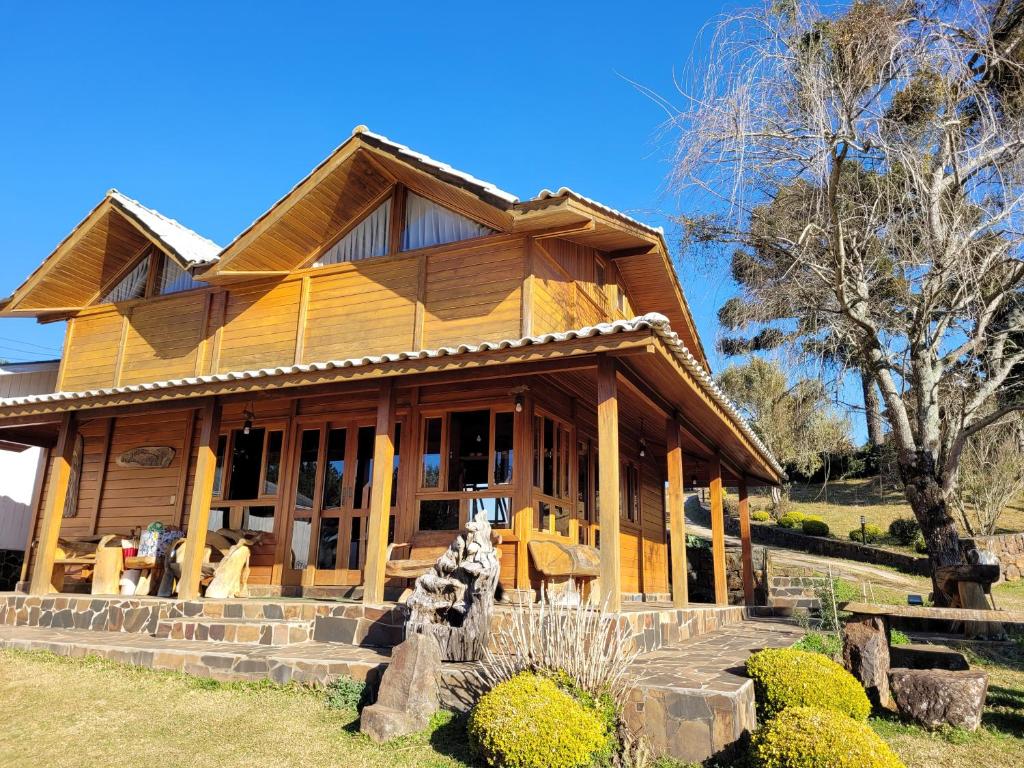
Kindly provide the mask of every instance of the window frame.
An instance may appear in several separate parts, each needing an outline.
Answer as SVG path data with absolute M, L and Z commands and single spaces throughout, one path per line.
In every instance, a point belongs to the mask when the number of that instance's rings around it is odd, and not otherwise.
M 534 532 L 573 542 L 578 539 L 577 496 L 578 470 L 577 445 L 577 429 L 572 423 L 537 405 L 533 412 L 534 428 L 531 464 L 532 475 L 530 488 L 533 511 L 531 525 Z M 545 448 L 543 422 L 545 418 L 553 422 L 552 436 L 555 444 L 552 448 L 552 494 L 543 493 L 543 464 Z M 541 503 L 548 504 L 551 508 L 562 507 L 568 516 L 568 532 L 564 534 L 557 530 L 557 515 L 552 511 L 546 526 L 541 511 Z M 564 432 L 565 451 L 560 449 L 559 437 Z M 562 496 L 561 483 L 563 479 L 566 487 Z

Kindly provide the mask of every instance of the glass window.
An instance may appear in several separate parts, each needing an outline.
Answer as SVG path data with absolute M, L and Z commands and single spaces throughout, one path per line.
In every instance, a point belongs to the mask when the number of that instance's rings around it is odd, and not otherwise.
M 624 468 L 624 492 L 622 501 L 623 505 L 622 514 L 629 522 L 635 522 L 638 520 L 639 502 L 639 474 L 636 466 L 628 463 Z
M 295 508 L 300 509 L 312 509 L 315 490 L 319 451 L 320 432 L 317 428 L 312 430 L 304 430 L 302 434 L 295 502 Z
M 401 246 L 403 251 L 427 247 L 464 240 L 493 233 L 492 229 L 411 192 L 406 196 L 404 225 Z
M 327 250 L 313 265 L 317 267 L 381 256 L 387 254 L 391 215 L 391 198 L 388 198 L 336 243 Z
M 567 507 L 560 505 L 554 505 L 555 526 L 555 530 L 559 535 L 568 536 L 570 533 L 570 515 Z
M 577 460 L 578 464 L 577 479 L 577 507 L 580 519 L 588 522 L 592 520 L 589 499 L 590 495 L 589 490 L 589 441 L 578 441 L 577 446 Z
M 272 533 L 274 529 L 274 520 L 275 506 L 246 506 L 243 511 L 241 529 L 247 531 L 256 531 Z
M 204 287 L 206 283 L 195 280 L 189 272 L 172 259 L 165 256 L 162 260 L 158 290 L 159 296 Z
M 327 441 L 325 471 L 323 485 L 323 494 L 322 509 L 337 508 L 341 506 L 341 497 L 344 480 L 347 434 L 346 429 L 333 429 L 328 432 Z
M 317 568 L 330 570 L 336 568 L 339 528 L 340 522 L 339 518 L 320 518 L 319 545 L 317 555 Z
M 225 508 L 215 508 L 211 507 L 208 520 L 208 530 L 212 531 L 216 531 L 220 529 L 229 527 L 229 510 Z
M 474 519 L 479 512 L 483 511 L 487 513 L 490 524 L 495 528 L 511 528 L 511 498 L 505 497 L 497 498 L 474 498 L 470 500 L 470 519 Z
M 266 496 L 277 496 L 280 472 L 283 437 L 283 431 L 271 431 L 267 438 L 266 461 L 266 468 L 262 493 Z
M 232 436 L 231 471 L 227 498 L 231 500 L 241 500 L 256 499 L 259 494 L 259 479 L 262 466 L 265 435 L 265 428 L 252 428 L 247 435 L 243 429 L 234 430 Z
M 217 498 L 222 495 L 223 487 L 223 478 L 227 439 L 227 435 L 220 435 L 217 444 L 212 497 Z
M 360 535 L 362 518 L 358 517 L 353 517 L 351 521 L 351 534 L 349 546 L 348 563 L 347 567 L 352 570 L 356 570 L 360 568 L 360 559 L 361 539 Z
M 458 412 L 450 414 L 449 431 L 449 445 L 448 490 L 457 491 L 468 491 L 483 490 L 488 487 L 488 454 L 490 442 L 490 413 L 487 409 L 478 411 Z
M 421 500 L 419 511 L 419 530 L 424 531 L 449 531 L 458 529 L 460 524 L 459 504 L 458 500 Z
M 494 483 L 499 485 L 512 483 L 512 479 L 514 452 L 513 443 L 514 421 L 514 414 L 510 412 L 495 413 L 494 460 Z
M 398 478 L 400 462 L 401 442 L 401 423 L 395 425 L 394 442 L 394 454 L 392 472 L 392 479 L 390 505 L 392 508 L 397 506 L 398 482 Z
M 364 509 L 369 506 L 370 485 L 372 481 L 373 462 L 376 427 L 366 426 L 358 428 L 357 439 L 357 459 L 354 494 L 354 509 Z
M 543 437 L 542 480 L 542 492 L 546 495 L 555 495 L 555 448 L 554 444 L 555 430 L 554 422 L 550 419 L 543 418 Z
M 292 524 L 291 547 L 291 568 L 299 570 L 305 569 L 309 564 L 309 552 L 312 520 L 308 517 L 295 517 Z
M 423 477 L 422 486 L 428 488 L 439 488 L 441 461 L 442 418 L 430 418 L 425 420 L 423 462 Z
M 140 298 L 144 296 L 148 279 L 150 257 L 147 255 L 104 296 L 100 303 L 113 303 Z

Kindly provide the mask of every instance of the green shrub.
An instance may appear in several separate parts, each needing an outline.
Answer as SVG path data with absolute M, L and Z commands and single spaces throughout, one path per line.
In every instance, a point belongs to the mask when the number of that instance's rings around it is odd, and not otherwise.
M 752 740 L 751 749 L 752 761 L 757 768 L 906 768 L 882 738 L 866 725 L 834 711 L 812 707 L 798 706 L 788 708 L 758 730 Z
M 888 530 L 889 535 L 898 543 L 905 546 L 912 545 L 920 532 L 920 528 L 918 522 L 913 518 L 898 518 L 889 523 Z
M 821 654 L 833 659 L 837 657 L 841 651 L 842 645 L 838 636 L 832 633 L 809 632 L 791 647 L 799 650 Z
M 778 518 L 778 525 L 784 528 L 793 529 L 800 527 L 805 516 L 801 513 L 797 511 L 789 511 Z
M 753 654 L 747 659 L 746 671 L 754 681 L 758 715 L 763 720 L 769 719 L 789 706 L 814 706 L 834 710 L 861 721 L 866 720 L 870 712 L 870 703 L 864 690 L 856 679 L 840 665 L 820 653 L 791 649 L 766 649 Z
M 814 517 L 805 517 L 801 524 L 803 533 L 807 535 L 823 537 L 828 537 L 830 533 L 829 527 L 822 518 Z
M 557 686 L 551 679 L 528 673 L 522 673 L 499 684 L 482 696 L 470 714 L 467 730 L 470 740 L 489 765 L 510 768 L 582 768 L 589 766 L 602 756 L 607 746 L 606 728 L 600 717 Z
M 771 515 L 768 511 L 762 510 L 752 512 L 751 519 L 758 522 L 767 522 L 771 520 Z
M 849 532 L 849 538 L 853 541 L 868 544 L 872 544 L 877 542 L 884 538 L 885 534 L 884 530 L 878 525 L 869 523 L 865 525 L 863 531 L 860 527 L 853 529 Z
M 890 629 L 890 644 L 896 646 L 903 645 L 907 645 L 911 643 L 909 636 L 897 629 Z
M 919 532 L 915 538 L 913 544 L 915 551 L 920 554 L 928 554 L 928 550 L 926 541 L 922 533 Z
M 854 585 L 842 579 L 834 578 L 825 580 L 823 584 L 815 589 L 815 595 L 819 603 L 820 629 L 829 632 L 837 632 L 840 624 L 840 611 L 838 611 L 838 604 L 854 600 L 862 596 L 862 592 Z
M 341 676 L 328 684 L 326 690 L 327 706 L 332 709 L 345 709 L 356 710 L 366 704 L 367 689 L 365 683 L 346 676 Z

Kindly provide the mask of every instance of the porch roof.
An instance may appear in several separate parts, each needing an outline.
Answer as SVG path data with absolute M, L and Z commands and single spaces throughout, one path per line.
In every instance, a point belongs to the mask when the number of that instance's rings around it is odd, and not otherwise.
M 69 411 L 282 388 L 387 376 L 407 375 L 444 370 L 463 370 L 487 365 L 524 363 L 616 350 L 599 342 L 616 338 L 638 348 L 656 338 L 667 357 L 694 386 L 699 398 L 689 401 L 705 413 L 686 413 L 690 419 L 725 421 L 723 434 L 735 434 L 738 449 L 758 459 L 777 483 L 785 476 L 784 470 L 694 355 L 689 351 L 663 315 L 652 313 L 631 319 L 605 323 L 557 333 L 423 350 L 231 372 L 74 392 L 61 392 L 0 398 L 0 427 L 5 419 L 57 414 Z M 661 392 L 672 401 L 672 392 Z M 427 366 L 415 363 L 446 363 Z

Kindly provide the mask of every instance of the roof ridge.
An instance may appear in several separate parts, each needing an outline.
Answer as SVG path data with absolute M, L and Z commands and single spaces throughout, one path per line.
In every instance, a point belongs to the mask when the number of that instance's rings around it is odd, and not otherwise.
M 137 215 L 141 213 L 143 217 L 151 216 L 191 239 L 199 242 L 195 245 L 201 244 L 200 249 L 203 253 L 198 253 L 193 249 L 187 249 L 183 253 L 180 247 L 181 243 L 176 244 L 167 240 L 167 233 L 162 233 L 153 227 L 149 227 L 158 238 L 170 247 L 183 258 L 194 264 L 208 263 L 216 260 L 223 247 L 178 221 L 150 207 L 114 188 L 110 188 L 106 193 L 106 197 L 114 199 L 129 208 Z

